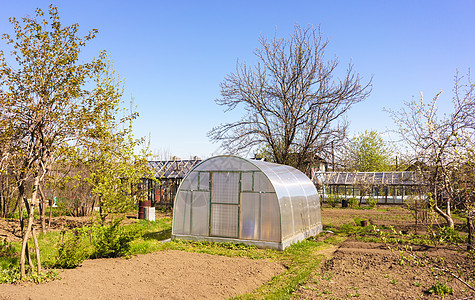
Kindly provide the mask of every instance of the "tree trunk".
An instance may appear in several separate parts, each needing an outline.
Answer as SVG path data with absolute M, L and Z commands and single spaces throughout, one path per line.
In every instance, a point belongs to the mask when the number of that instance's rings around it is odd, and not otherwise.
M 37 274 L 39 275 L 41 272 L 41 262 L 40 255 L 39 246 L 35 229 L 33 226 L 32 231 L 32 235 L 35 247 L 35 251 L 37 262 Z
M 434 204 L 434 208 L 435 212 L 436 212 L 446 220 L 448 226 L 452 228 L 454 228 L 454 222 L 451 216 L 450 204 L 450 200 L 447 201 L 447 212 L 442 211 L 438 206 L 438 196 L 437 189 L 438 188 L 434 187 L 434 195 L 435 199 Z
M 32 194 L 31 204 L 25 199 L 25 206 L 27 207 L 28 215 L 28 221 L 26 231 L 24 231 L 21 249 L 20 256 L 20 279 L 23 280 L 26 278 L 25 265 L 25 259 L 27 243 L 32 230 L 34 219 L 34 210 L 37 203 L 38 189 L 40 178 L 39 174 L 35 174 L 34 183 Z M 36 244 L 35 245 L 35 251 L 39 251 Z
M 435 211 L 446 220 L 447 224 L 449 227 L 454 228 L 454 222 L 451 216 L 446 213 L 440 209 L 436 204 L 434 207 L 434 209 Z M 450 210 L 449 211 L 450 213 Z
M 50 229 L 51 227 L 52 211 L 52 210 L 54 202 L 54 197 L 51 201 L 50 209 L 49 213 L 48 226 Z
M 40 214 L 41 228 L 41 232 L 43 235 L 46 231 L 45 215 L 46 205 L 46 198 L 42 189 L 41 185 L 39 185 L 40 199 L 41 199 L 39 207 L 40 207 Z
M 43 201 L 40 195 L 40 198 L 38 202 L 38 206 L 40 222 L 40 229 L 41 233 L 45 233 L 44 212 L 44 205 Z
M 474 216 L 469 214 L 467 217 L 468 236 L 467 250 L 469 251 L 471 250 L 475 250 L 475 231 Z
M 23 232 L 23 236 L 21 249 L 20 254 L 20 270 L 21 274 L 20 276 L 20 280 L 24 280 L 26 278 L 25 263 L 25 259 L 28 254 L 28 258 L 29 262 L 30 262 L 28 250 L 27 251 L 28 243 L 29 235 L 30 235 L 34 219 L 33 218 L 33 214 L 34 208 L 33 203 L 30 207 L 30 205 L 26 199 L 25 200 L 25 206 L 29 214 L 28 222 L 26 232 L 24 229 Z
M 25 250 L 26 250 L 26 258 L 28 262 L 29 266 L 31 270 L 34 270 L 34 266 L 32 261 L 31 256 L 29 252 L 29 249 L 28 244 Z
M 94 196 L 92 203 L 91 209 L 91 213 L 89 214 L 88 212 L 88 215 L 92 215 L 94 212 L 94 210 L 96 202 L 96 198 Z
M 24 187 L 22 182 L 18 187 L 19 192 L 18 197 L 17 203 L 19 215 L 20 231 L 23 237 L 24 225 L 23 215 L 22 206 L 24 194 Z
M 103 209 L 102 200 L 100 195 L 99 198 L 99 213 L 102 223 L 105 223 L 106 218 L 106 214 Z

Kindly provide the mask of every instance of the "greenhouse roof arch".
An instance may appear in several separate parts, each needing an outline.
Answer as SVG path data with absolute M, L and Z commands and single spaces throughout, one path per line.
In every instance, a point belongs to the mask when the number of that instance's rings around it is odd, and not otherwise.
M 172 232 L 172 239 L 203 240 L 222 242 L 238 242 L 282 250 L 291 244 L 317 234 L 322 230 L 319 195 L 312 181 L 303 173 L 292 167 L 259 160 L 247 159 L 235 156 L 216 156 L 203 161 L 192 169 L 183 180 L 179 188 L 175 199 Z

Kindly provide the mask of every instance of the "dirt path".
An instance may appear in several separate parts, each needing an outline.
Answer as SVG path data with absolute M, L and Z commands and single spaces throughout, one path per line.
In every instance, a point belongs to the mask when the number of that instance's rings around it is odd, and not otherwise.
M 150 254 L 134 256 L 130 259 L 101 259 L 85 261 L 81 267 L 71 270 L 65 270 L 60 273 L 62 280 L 36 285 L 28 284 L 20 285 L 0 284 L 0 299 L 224 299 L 251 291 L 285 270 L 281 264 L 259 260 L 252 260 L 244 258 L 233 258 L 197 253 L 190 253 L 178 251 L 163 251 Z

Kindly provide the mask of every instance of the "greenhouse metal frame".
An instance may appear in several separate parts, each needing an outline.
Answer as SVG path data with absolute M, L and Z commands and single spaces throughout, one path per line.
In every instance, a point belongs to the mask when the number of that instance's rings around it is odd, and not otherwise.
M 153 172 L 153 177 L 159 180 L 155 181 L 149 178 L 144 178 L 144 184 L 146 184 L 148 191 L 148 201 L 150 201 L 151 205 L 160 208 L 172 209 L 174 200 L 178 188 L 181 182 L 188 172 L 202 160 L 196 157 L 194 159 L 184 160 L 177 158 L 171 160 L 157 161 L 149 161 L 148 163 Z
M 289 245 L 319 233 L 322 229 L 319 197 L 316 189 L 312 182 L 306 175 L 292 167 L 258 160 L 247 159 L 235 156 L 217 156 L 203 161 L 192 169 L 183 180 L 179 188 L 175 200 L 172 231 L 172 239 L 202 240 L 251 244 L 261 247 L 283 250 Z
M 327 196 L 331 194 L 337 194 L 346 199 L 352 197 L 362 198 L 362 202 L 366 203 L 366 198 L 371 197 L 377 199 L 379 204 L 403 204 L 405 200 L 412 198 L 414 200 L 420 200 L 423 195 L 422 189 L 425 184 L 421 173 L 410 171 L 388 172 L 325 172 L 317 171 L 313 173 L 312 180 L 320 192 L 323 201 L 325 201 Z

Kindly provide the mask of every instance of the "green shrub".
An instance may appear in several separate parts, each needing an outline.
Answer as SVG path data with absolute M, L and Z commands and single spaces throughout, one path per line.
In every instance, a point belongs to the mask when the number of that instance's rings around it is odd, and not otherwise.
M 373 197 L 374 196 L 369 196 L 366 200 L 367 205 L 372 209 L 377 205 L 378 201 L 378 199 Z
M 127 229 L 121 226 L 122 219 L 113 220 L 110 225 L 105 225 L 94 227 L 92 235 L 93 237 L 92 241 L 94 249 L 93 257 L 100 258 L 104 258 L 126 256 L 130 254 L 131 243 L 137 236 L 137 230 Z
M 21 274 L 19 265 L 15 265 L 11 264 L 6 269 L 0 269 L 0 284 L 5 283 L 15 283 L 20 281 L 20 274 Z M 26 280 L 31 281 L 36 283 L 40 283 L 50 281 L 58 278 L 58 270 L 45 270 L 39 273 L 35 272 L 31 272 L 31 269 L 26 275 Z
M 439 295 L 439 296 L 443 297 L 447 295 L 453 294 L 453 289 L 445 284 L 447 283 L 442 283 L 437 281 L 435 284 L 428 289 L 428 293 L 433 294 Z
M 7 239 L 4 239 L 4 240 L 0 242 L 0 257 L 7 257 L 15 255 L 15 250 L 14 246 L 10 243 L 5 240 Z
M 327 197 L 326 202 L 332 207 L 336 207 L 341 201 L 341 197 L 337 194 L 329 194 Z
M 69 269 L 78 267 L 86 258 L 87 254 L 84 247 L 81 242 L 81 234 L 76 230 L 72 231 L 74 232 L 68 234 L 64 232 L 61 240 L 58 246 L 58 255 L 56 259 L 55 267 L 57 267 Z
M 358 206 L 359 202 L 357 198 L 353 197 L 352 197 L 348 199 L 348 203 L 349 207 L 354 208 Z

